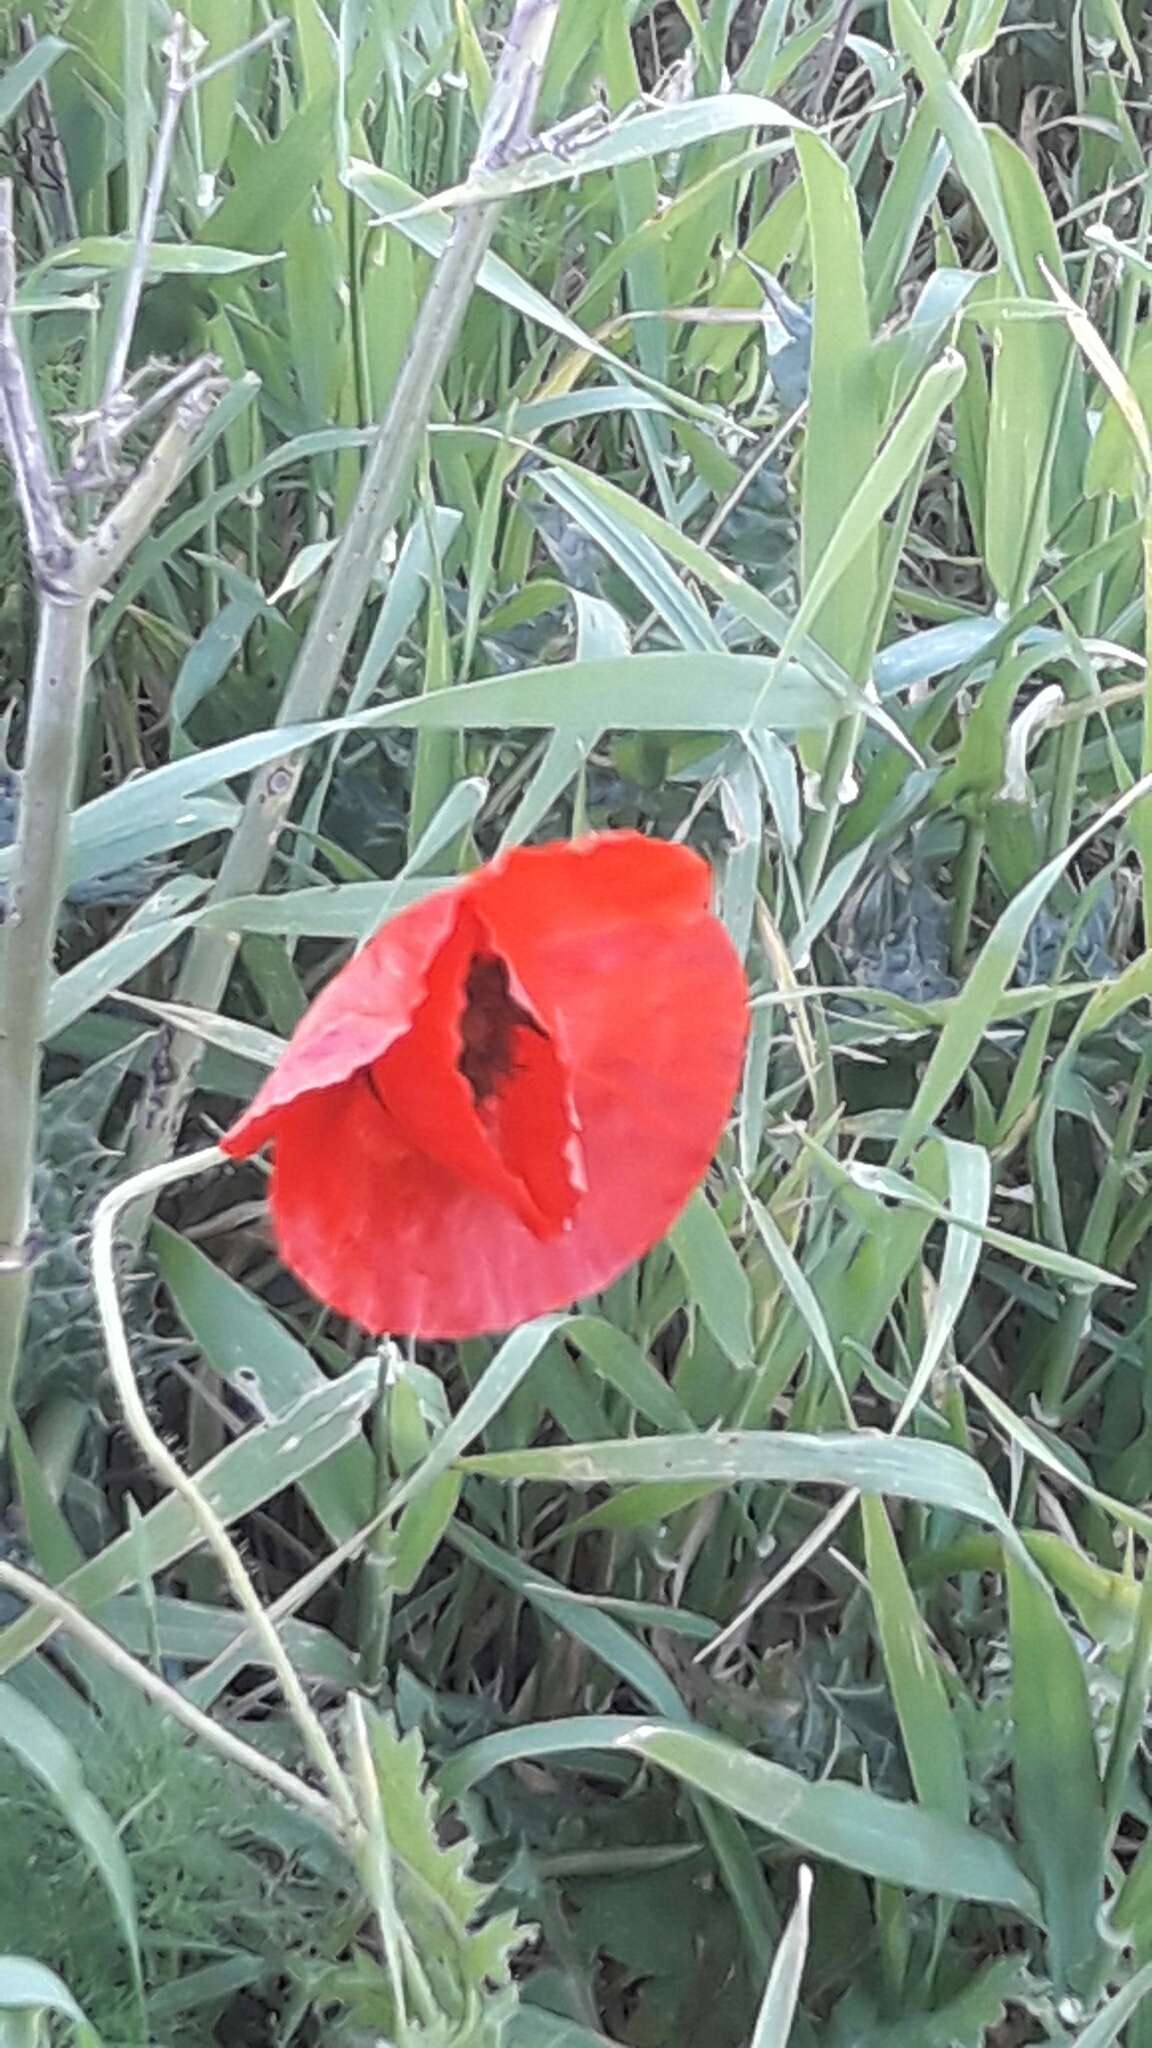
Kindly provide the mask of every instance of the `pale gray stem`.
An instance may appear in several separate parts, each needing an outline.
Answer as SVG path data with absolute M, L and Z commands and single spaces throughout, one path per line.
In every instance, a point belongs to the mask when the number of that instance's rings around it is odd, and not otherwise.
M 284 33 L 290 24 L 286 18 L 276 18 L 244 44 L 197 70 L 196 63 L 198 40 L 182 14 L 176 12 L 164 46 L 168 61 L 168 76 L 162 113 L 137 230 L 132 262 L 124 284 L 114 339 L 106 370 L 99 416 L 104 426 L 111 426 L 123 393 L 127 364 L 184 102 L 190 92 Z
M 148 365 L 133 375 L 119 397 L 113 419 L 98 408 L 82 413 L 58 414 L 59 423 L 79 429 L 74 445 L 73 460 L 63 479 L 64 488 L 74 493 L 107 490 L 114 464 L 126 442 L 159 415 L 167 413 L 184 396 L 212 379 L 219 366 L 218 359 L 204 354 L 173 372 L 145 398 L 137 399 L 136 392 L 154 366 Z
M 79 541 L 65 523 L 56 504 L 59 488 L 12 321 L 16 279 L 12 186 L 0 180 L 0 446 L 8 459 L 25 525 L 39 613 L 34 666 L 27 695 L 24 751 L 11 890 L 0 929 L 0 1133 L 5 1147 L 0 1185 L 0 1449 L 6 1434 L 23 1334 L 35 1248 L 30 1231 L 42 1050 L 60 910 L 65 886 L 69 821 L 77 771 L 93 608 L 106 583 L 122 566 L 180 480 L 193 438 L 223 386 L 209 372 L 181 395 L 172 418 L 117 504 L 87 538 Z
M 24 769 L 18 819 L 14 878 L 0 935 L 0 1122 L 4 1151 L 0 1188 L 0 1447 L 4 1439 L 21 1344 L 33 1253 L 29 1233 L 37 1129 L 42 1037 L 51 983 L 59 906 L 63 894 L 71 796 L 77 767 L 92 599 L 77 595 L 65 600 L 45 597 L 41 603 L 36 658 L 31 688 Z
M 12 471 L 26 528 L 33 575 L 40 600 L 36 653 L 30 693 L 23 788 L 17 827 L 14 881 L 0 933 L 0 1130 L 4 1145 L 4 1170 L 0 1178 L 0 1449 L 5 1437 L 26 1313 L 32 1254 L 29 1238 L 43 1028 L 53 968 L 53 951 L 64 873 L 70 798 L 76 766 L 92 604 L 74 581 L 77 548 L 56 510 L 52 465 L 40 426 L 12 318 L 16 281 L 12 183 L 0 181 L 0 440 Z
M 9 461 L 25 526 L 36 580 L 42 585 L 66 574 L 72 557 L 72 541 L 57 508 L 54 475 L 13 322 L 16 287 L 16 264 L 12 182 L 0 180 L 0 443 Z
M 165 45 L 168 62 L 167 88 L 131 262 L 123 287 L 115 334 L 104 378 L 101 411 L 110 415 L 122 389 L 153 242 L 184 101 L 194 76 L 192 47 L 185 18 L 177 12 Z
M 227 52 L 197 70 L 192 82 L 198 88 L 225 70 L 241 62 L 258 50 L 287 33 L 292 25 L 291 20 L 284 15 L 273 19 L 241 46 Z
M 12 888 L 0 936 L 0 1126 L 6 1151 L 0 1185 L 0 1445 L 6 1431 L 25 1319 L 35 1246 L 29 1241 L 42 1047 L 61 902 L 64 894 L 70 813 L 78 763 L 92 611 L 98 594 L 124 562 L 180 479 L 189 446 L 222 386 L 209 377 L 182 398 L 173 417 L 118 504 L 82 544 L 67 539 L 67 554 L 52 548 L 52 572 L 38 571 L 41 595 L 36 658 L 31 681 Z M 0 331 L 0 364 L 7 356 Z M 7 440 L 11 460 L 17 444 Z
M 183 478 L 188 454 L 197 434 L 227 386 L 227 380 L 214 375 L 214 359 L 203 360 L 199 381 L 183 392 L 168 423 L 122 495 L 85 542 L 82 550 L 83 572 L 98 592 L 120 569 L 149 530 L 160 510 Z
M 367 459 L 359 490 L 278 709 L 278 723 L 294 724 L 324 717 L 340 679 L 341 669 L 391 531 L 404 506 L 435 396 L 472 296 L 502 205 L 489 201 L 458 212 L 418 315 L 401 372 Z M 561 0 L 520 0 L 509 29 L 471 174 L 475 178 L 493 169 L 530 140 L 543 69 Z M 214 888 L 213 902 L 260 890 L 297 788 L 301 764 L 280 762 L 256 774 Z M 165 1030 L 141 1099 L 130 1155 L 137 1171 L 172 1155 L 204 1048 L 192 1034 Z M 239 941 L 225 930 L 202 927 L 195 935 L 177 987 L 177 1000 L 203 1010 L 216 1010 L 224 997 Z M 137 1236 L 148 1219 L 138 1216 Z

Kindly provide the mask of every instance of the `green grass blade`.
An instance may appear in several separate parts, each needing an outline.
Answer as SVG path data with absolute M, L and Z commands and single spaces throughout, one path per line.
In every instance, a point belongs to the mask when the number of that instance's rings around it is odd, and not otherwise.
M 104 2048 L 101 2040 L 86 2018 L 84 2012 L 62 1980 L 51 1969 L 32 1958 L 7 1954 L 0 1956 L 0 2011 L 35 2014 L 52 2012 L 73 2023 L 76 2048 Z M 24 2035 L 31 2048 L 36 2048 L 35 2037 Z
M 808 610 L 808 623 L 817 641 L 857 680 L 861 675 L 860 625 L 870 611 L 878 559 L 875 521 L 858 538 L 858 545 L 829 570 L 825 560 L 849 505 L 868 479 L 880 436 L 861 235 L 855 198 L 846 170 L 828 144 L 810 135 L 798 138 L 798 153 L 807 199 L 812 272 L 815 293 L 809 406 L 806 432 L 801 525 L 803 588 L 808 597 L 818 572 L 826 588 Z
M 950 1446 L 853 1434 L 807 1435 L 774 1431 L 713 1433 L 697 1437 L 679 1437 L 547 1447 L 469 1457 L 461 1461 L 464 1468 L 507 1480 L 539 1479 L 577 1486 L 662 1482 L 709 1483 L 722 1488 L 748 1482 L 789 1485 L 826 1485 L 916 1500 L 979 1520 L 1001 1531 L 1008 1525 L 986 1475 L 974 1461 Z
M 749 2048 L 788 2048 L 798 2008 L 800 1989 L 809 1944 L 812 1878 L 809 1869 L 803 1865 L 798 1869 L 796 1902 L 779 1943 Z
M 1098 1921 L 1105 1850 L 1105 1824 L 1088 1692 L 1081 1655 L 1048 1587 L 1025 1561 L 1010 1552 L 1006 1558 L 1013 1654 L 1014 1780 L 1017 1823 L 1024 1855 L 1041 1893 L 1053 1975 L 1057 1985 L 1086 1996 L 1097 1986 L 1102 1967 Z
M 197 1474 L 198 1484 L 225 1523 L 244 1518 L 272 1496 L 293 1485 L 359 1436 L 362 1418 L 377 1395 L 378 1369 L 373 1359 L 297 1403 L 284 1417 L 258 1426 L 223 1451 Z M 63 1582 L 58 1590 L 86 1612 L 98 1613 L 101 1604 L 135 1584 L 141 1555 L 146 1553 L 153 1575 L 165 1571 L 199 1545 L 202 1533 L 185 1502 L 171 1495 L 141 1517 L 135 1528 L 115 1539 Z M 0 1674 L 36 1649 L 54 1630 L 52 1619 L 32 1611 L 0 1630 Z
M 908 1580 L 887 1513 L 881 1500 L 871 1496 L 861 1502 L 868 1576 L 886 1668 L 917 1797 L 923 1805 L 962 1823 L 968 1820 L 969 1796 L 963 1747 L 935 1656 Z
M 1028 1919 L 1036 1919 L 1040 1905 L 1031 1886 L 1000 1842 L 947 1819 L 848 1784 L 826 1781 L 816 1785 L 719 1737 L 689 1728 L 615 1716 L 588 1716 L 519 1728 L 485 1738 L 458 1753 L 439 1776 L 439 1790 L 451 1800 L 500 1764 L 603 1749 L 658 1764 L 689 1785 L 801 1850 L 915 1891 L 997 1903 Z
M 529 1567 L 477 1531 L 457 1522 L 450 1531 L 451 1544 L 544 1615 L 554 1625 L 585 1646 L 656 1711 L 670 1719 L 685 1719 L 685 1712 L 674 1684 L 651 1651 L 591 1598 L 584 1599 L 534 1567 Z
M 38 38 L 22 57 L 8 67 L 0 81 L 0 127 L 4 126 L 20 108 L 29 93 L 47 76 L 55 62 L 69 47 L 60 37 L 45 35 Z
M 659 614 L 683 648 L 711 652 L 723 651 L 724 641 L 703 605 L 674 575 L 654 542 L 587 494 L 575 493 L 562 471 L 543 471 L 538 478 L 541 489 L 576 520 Z
M 982 1250 L 980 1232 L 987 1223 L 992 1191 L 990 1158 L 980 1147 L 949 1139 L 942 1141 L 948 1171 L 950 1212 L 958 1223 L 949 1225 L 922 1352 L 895 1426 L 899 1430 L 914 1413 L 945 1354 L 956 1323 L 976 1277 Z
M 697 1190 L 667 1236 L 680 1266 L 692 1300 L 698 1306 L 703 1319 L 732 1363 L 740 1370 L 750 1366 L 752 1346 L 751 1328 L 752 1304 L 747 1278 L 720 1218 L 702 1190 Z
M 144 1986 L 134 1890 L 126 1854 L 111 1818 L 85 1783 L 81 1758 L 61 1731 L 37 1708 L 10 1685 L 0 1686 L 0 1739 L 47 1791 L 82 1849 L 95 1875 L 107 1893 L 129 1961 L 138 1997 L 143 2000 Z
M 327 1382 L 308 1351 L 255 1296 L 186 1239 L 162 1224 L 153 1224 L 151 1240 L 158 1267 L 180 1315 L 210 1368 L 267 1417 L 281 1417 L 301 1400 L 318 1392 Z M 368 1520 L 372 1510 L 375 1466 L 368 1444 L 357 1437 L 329 1465 L 313 1470 L 301 1484 L 309 1505 L 333 1543 L 344 1543 Z
M 1124 2026 L 1137 2012 L 1152 1991 L 1152 1963 L 1147 1963 L 1116 1993 L 1075 2038 L 1074 2048 L 1112 2048 Z
M 566 1327 L 566 1316 L 543 1316 L 521 1326 L 504 1341 L 474 1388 L 418 1466 L 407 1476 L 388 1501 L 393 1513 L 427 1488 L 458 1460 L 468 1444 L 483 1433 L 527 1377 L 549 1341 Z
M 944 1028 L 904 1123 L 893 1162 L 907 1158 L 934 1122 L 963 1075 L 978 1046 L 997 1003 L 1007 987 L 1029 929 L 1052 888 L 1069 865 L 1104 827 L 1117 821 L 1152 790 L 1152 776 L 1127 791 L 1068 846 L 1051 859 L 1005 908 L 985 943 Z

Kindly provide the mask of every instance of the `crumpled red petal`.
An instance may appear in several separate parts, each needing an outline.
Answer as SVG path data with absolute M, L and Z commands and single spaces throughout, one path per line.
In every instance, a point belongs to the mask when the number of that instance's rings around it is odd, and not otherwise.
M 425 999 L 413 1015 L 411 1029 L 370 1068 L 373 1088 L 413 1148 L 509 1206 L 537 1236 L 552 1237 L 571 1219 L 582 1188 L 578 1139 L 565 1070 L 547 1033 L 519 1030 L 511 1054 L 516 1069 L 505 1092 L 490 1098 L 490 1107 L 478 1104 L 460 1067 L 461 1025 L 469 967 L 476 955 L 491 950 L 487 931 L 465 900 L 454 927 L 428 970 Z M 523 1142 L 526 1115 L 540 1119 L 529 1143 Z
M 448 1339 L 495 1331 L 600 1290 L 664 1235 L 706 1170 L 732 1102 L 746 1034 L 747 989 L 739 958 L 709 906 L 709 870 L 691 851 L 620 833 L 516 852 L 391 922 L 327 988 L 268 1083 L 224 1143 L 237 1156 L 274 1139 L 272 1206 L 282 1257 L 316 1296 L 369 1329 Z M 477 1096 L 459 1067 L 461 994 L 477 948 L 503 961 L 513 1002 L 528 1020 L 506 1033 L 508 1069 L 499 1086 Z M 387 994 L 382 1025 L 376 1025 L 367 1001 L 377 986 Z M 347 980 L 353 1001 L 346 1021 L 339 992 Z M 323 1030 L 305 1030 L 323 1003 Z
M 282 1110 L 305 1094 L 331 1089 L 365 1069 L 410 1028 L 413 1015 L 423 997 L 425 975 L 460 914 L 455 890 L 448 889 L 411 906 L 386 925 L 333 978 L 310 1005 L 273 1072 L 221 1142 L 231 1157 L 249 1157 L 275 1135 Z

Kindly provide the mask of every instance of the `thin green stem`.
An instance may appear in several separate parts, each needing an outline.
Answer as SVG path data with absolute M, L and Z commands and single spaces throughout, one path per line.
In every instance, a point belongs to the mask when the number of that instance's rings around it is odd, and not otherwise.
M 1072 834 L 1076 803 L 1080 790 L 1080 766 L 1085 736 L 1085 721 L 1077 718 L 1062 728 L 1057 739 L 1054 778 L 1049 810 L 1046 846 L 1048 857 L 1054 857 L 1064 846 Z M 1088 587 L 1083 604 L 1079 610 L 1078 625 L 1082 636 L 1091 637 L 1098 632 L 1104 592 L 1104 577 L 1100 573 Z M 1110 498 L 1104 498 L 1097 508 L 1092 545 L 1097 547 L 1109 538 L 1113 526 L 1114 504 Z
M 395 1347 L 387 1341 L 380 1346 L 379 1383 L 373 1429 L 373 1451 L 375 1466 L 373 1517 L 377 1524 L 374 1536 L 369 1540 L 359 1575 L 359 1632 L 361 1684 L 370 1696 L 375 1696 L 383 1685 L 391 1618 L 392 1596 L 388 1562 L 391 1545 L 390 1522 L 383 1518 L 392 1484 L 392 1467 L 389 1453 L 390 1417 Z
M 842 792 L 845 781 L 853 766 L 863 727 L 863 718 L 855 715 L 841 719 L 834 731 L 820 786 L 820 809 L 814 812 L 803 846 L 800 869 L 806 903 L 810 905 L 822 878 L 842 806 Z
M 954 974 L 961 975 L 968 952 L 970 931 L 985 843 L 984 825 L 971 819 L 966 827 L 955 877 L 953 911 L 951 923 L 951 966 Z
M 1143 1735 L 1152 1680 L 1152 1576 L 1146 1566 L 1140 1585 L 1135 1627 L 1130 1645 L 1120 1701 L 1104 1776 L 1104 1805 L 1109 1829 L 1115 1831 L 1122 1817 L 1129 1794 L 1129 1774 Z

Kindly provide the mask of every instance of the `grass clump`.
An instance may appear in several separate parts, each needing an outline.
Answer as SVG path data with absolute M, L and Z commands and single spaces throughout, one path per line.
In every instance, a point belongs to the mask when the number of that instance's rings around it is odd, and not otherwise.
M 205 406 L 138 546 L 92 600 L 72 774 L 37 785 L 32 641 L 51 597 L 17 492 L 0 505 L 0 903 L 13 902 L 17 809 L 72 826 L 41 931 L 40 1016 L 8 1016 L 0 1069 L 44 1055 L 30 1182 L 37 1254 L 0 1484 L 8 1582 L 0 1667 L 70 1748 L 73 1805 L 0 1744 L 9 1851 L 0 1880 L 0 2015 L 17 2009 L 14 1956 L 49 1966 L 107 2045 L 380 2042 L 411 2048 L 1152 2048 L 1152 1866 L 1148 1822 L 1152 961 L 1150 804 L 1148 19 L 1138 4 L 904 0 L 851 13 L 813 0 L 538 0 L 539 151 L 512 149 L 463 205 L 515 11 L 506 0 L 190 5 L 191 45 L 165 6 L 37 0 L 1 25 L 0 167 L 14 174 L 17 298 L 3 361 L 25 366 L 62 506 L 82 543 L 138 477 L 189 375 Z M 208 1146 L 248 1100 L 318 988 L 396 907 L 512 846 L 592 827 L 687 838 L 704 853 L 754 996 L 747 1070 L 717 1161 L 666 1243 L 572 1316 L 462 1343 L 383 1348 L 300 1294 L 270 1248 L 262 1171 L 203 1172 L 126 1217 L 122 1289 L 146 1413 L 123 1428 L 89 1276 L 93 1208 L 133 1170 Z M 116 1917 L 85 1818 L 84 1786 L 126 1859 L 132 1903 Z M 282 1636 L 237 1647 L 238 1560 Z M 62 1991 L 33 2009 L 26 2040 L 89 2040 Z M 421 309 L 454 220 L 456 281 L 431 339 Z M 331 714 L 348 721 L 280 762 L 272 727 Z M 130 413 L 104 400 L 126 305 Z M 199 1489 L 171 1494 L 146 1424 Z M 384 516 L 365 520 L 364 471 L 384 477 Z M 170 93 L 183 94 L 166 159 L 155 138 Z M 25 1277 L 0 1244 L 0 1308 Z M 134 1992 L 127 1927 L 136 1926 L 148 2015 Z M 1 961 L 21 958 L 28 927 L 8 917 Z
M 220 2016 L 249 2002 L 256 2011 L 284 2006 L 293 1974 L 310 1954 L 320 1954 L 347 1929 L 348 1880 L 321 1837 L 295 1823 L 273 1796 L 193 1743 L 165 1716 L 127 1696 L 101 1714 L 88 1714 L 83 1747 L 85 1783 L 116 1829 L 131 1878 L 153 2036 L 180 2048 L 215 2038 Z M 139 2014 L 129 1964 L 110 1904 L 94 1878 L 90 1859 L 53 1798 L 7 1750 L 0 1748 L 0 1796 L 4 1800 L 7 1851 L 0 1880 L 0 1920 L 7 1949 L 45 1961 L 64 1979 L 109 2045 L 139 2039 Z

